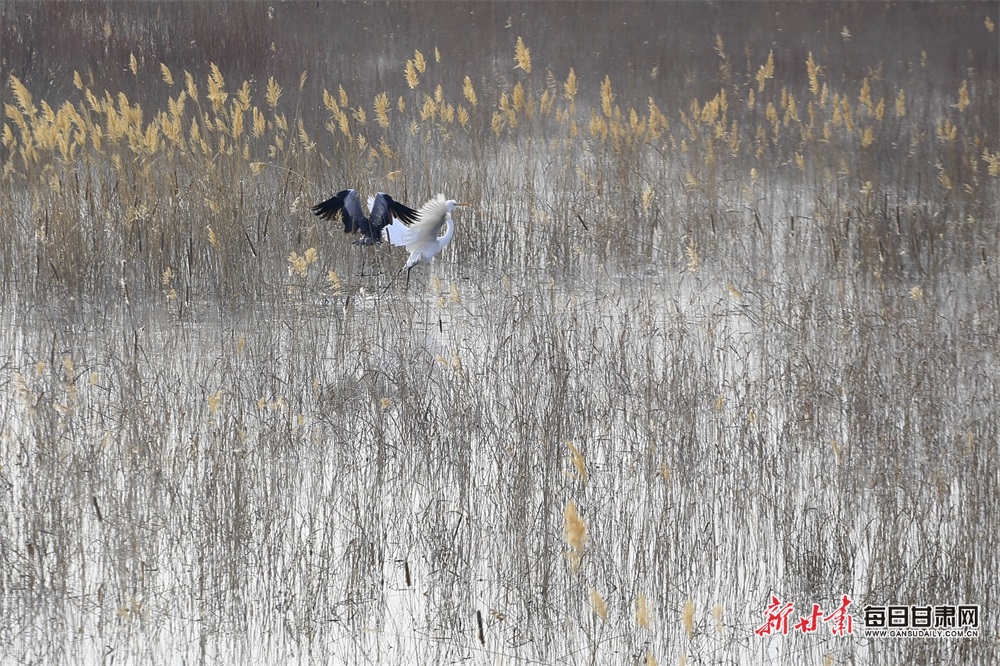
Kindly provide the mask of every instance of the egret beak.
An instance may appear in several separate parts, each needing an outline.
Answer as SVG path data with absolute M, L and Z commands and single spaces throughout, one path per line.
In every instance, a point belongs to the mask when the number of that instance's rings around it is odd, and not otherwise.
M 470 207 L 473 205 L 470 203 L 456 203 L 455 206 L 458 207 Z

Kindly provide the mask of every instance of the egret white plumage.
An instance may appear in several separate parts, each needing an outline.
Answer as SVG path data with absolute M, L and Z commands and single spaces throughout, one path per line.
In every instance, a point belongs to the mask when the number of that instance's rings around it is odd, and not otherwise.
M 339 213 L 343 222 L 345 234 L 359 232 L 363 235 L 353 244 L 364 245 L 376 245 L 383 243 L 383 230 L 397 220 L 403 228 L 416 221 L 416 211 L 396 201 L 386 194 L 381 192 L 369 199 L 370 214 L 366 216 L 363 212 L 359 195 L 355 189 L 347 189 L 339 192 L 331 198 L 312 207 L 313 213 L 325 220 L 335 218 Z
M 439 194 L 426 202 L 416 213 L 416 218 L 409 227 L 403 223 L 402 219 L 394 222 L 386 228 L 386 233 L 392 245 L 405 246 L 410 255 L 404 267 L 407 271 L 407 285 L 409 281 L 409 274 L 414 266 L 429 264 L 432 259 L 451 242 L 454 235 L 455 226 L 451 215 L 455 207 L 469 206 L 469 203 L 460 203 L 454 200 L 446 200 L 443 194 Z

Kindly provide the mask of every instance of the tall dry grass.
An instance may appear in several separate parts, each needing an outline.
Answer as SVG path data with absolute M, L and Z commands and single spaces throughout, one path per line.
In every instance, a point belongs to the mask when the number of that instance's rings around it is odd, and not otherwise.
M 258 55 L 223 63 L 139 47 L 152 29 L 141 11 L 128 30 L 108 18 L 90 22 L 112 66 L 60 70 L 56 95 L 42 95 L 43 80 L 11 72 L 5 77 L 0 184 L 4 337 L 0 491 L 3 495 L 0 641 L 20 661 L 295 660 L 598 662 L 755 661 L 774 646 L 750 638 L 770 592 L 804 605 L 852 594 L 856 603 L 989 603 L 995 585 L 997 330 L 997 71 L 958 49 L 952 63 L 917 55 L 903 63 L 852 56 L 851 9 L 828 9 L 831 28 L 814 48 L 774 48 L 766 35 L 705 34 L 704 57 L 649 71 L 612 63 L 600 35 L 576 67 L 557 67 L 554 45 L 511 30 L 490 62 L 451 57 L 445 40 L 393 37 L 397 61 L 368 70 L 307 66 L 308 39 L 272 35 L 266 7 L 254 5 L 241 16 Z M 388 191 L 411 205 L 440 190 L 478 205 L 459 216 L 455 243 L 410 288 L 384 288 L 404 258 L 387 249 L 363 253 L 309 213 L 309 205 L 342 186 Z M 842 643 L 794 637 L 776 648 L 782 660 L 990 660 L 989 640 Z M 54 25 L 71 10 L 55 5 L 31 10 Z M 392 20 L 417 21 L 405 7 L 392 5 Z M 196 41 L 213 50 L 208 22 Z M 984 636 L 997 629 L 988 611 Z
M 835 62 L 823 62 L 810 51 L 802 62 L 785 64 L 796 76 L 776 80 L 774 51 L 733 56 L 716 35 L 715 90 L 690 101 L 621 98 L 610 76 L 588 82 L 569 72 L 532 70 L 530 48 L 519 38 L 499 89 L 442 74 L 441 51 L 416 49 L 392 86 L 382 90 L 323 89 L 321 99 L 304 97 L 309 71 L 288 82 L 269 76 L 233 82 L 212 62 L 203 78 L 132 53 L 123 64 L 134 83 L 109 91 L 90 75 L 72 72 L 73 91 L 57 101 L 38 99 L 16 75 L 8 76 L 3 129 L 3 195 L 12 213 L 5 237 L 11 254 L 3 269 L 4 284 L 35 295 L 158 292 L 165 285 L 181 296 L 195 290 L 228 303 L 281 290 L 280 260 L 314 247 L 329 234 L 302 215 L 310 201 L 342 184 L 394 192 L 415 204 L 439 188 L 478 202 L 474 232 L 460 235 L 459 245 L 476 265 L 529 267 L 615 261 L 674 266 L 688 249 L 718 255 L 728 272 L 761 260 L 780 265 L 808 251 L 810 261 L 841 274 L 859 267 L 867 278 L 917 281 L 944 266 L 973 270 L 995 243 L 995 185 L 1000 164 L 989 86 L 964 76 L 929 101 L 918 62 L 909 78 L 891 81 L 878 72 L 844 83 Z M 128 87 L 142 91 L 147 107 L 130 98 Z M 578 100 L 580 86 L 592 89 L 590 100 Z M 734 238 L 738 252 L 720 251 Z

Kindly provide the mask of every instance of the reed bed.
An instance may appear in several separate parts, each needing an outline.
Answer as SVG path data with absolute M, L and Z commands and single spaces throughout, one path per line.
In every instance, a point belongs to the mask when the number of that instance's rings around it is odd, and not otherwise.
M 2 373 L 0 452 L 0 636 L 5 663 L 269 662 L 746 663 L 953 661 L 989 663 L 998 626 L 991 607 L 996 587 L 999 295 L 996 284 L 998 144 L 995 6 L 925 7 L 971 30 L 961 48 L 949 39 L 892 58 L 862 35 L 853 10 L 830 6 L 815 48 L 785 45 L 728 27 L 702 34 L 704 57 L 671 67 L 633 60 L 603 69 L 583 52 L 579 67 L 564 67 L 539 26 L 482 8 L 469 21 L 494 25 L 507 41 L 477 58 L 419 28 L 450 9 L 348 7 L 358 25 L 409 25 L 411 34 L 393 32 L 385 61 L 312 53 L 308 38 L 272 27 L 315 18 L 300 7 L 221 9 L 268 57 L 226 43 L 211 20 L 189 30 L 206 52 L 240 55 L 220 63 L 193 52 L 156 53 L 149 8 L 112 20 L 91 5 L 42 4 L 32 16 L 95 34 L 109 62 L 60 68 L 49 88 L 35 70 L 5 70 L 0 150 Z M 476 205 L 458 214 L 455 242 L 406 288 L 394 278 L 405 257 L 391 248 L 356 248 L 308 208 L 343 186 L 389 193 L 412 206 L 438 191 Z M 857 618 L 865 604 L 978 603 L 983 607 L 982 638 L 958 640 L 864 640 L 800 634 L 762 640 L 754 636 L 771 593 L 805 607 L 852 597 Z M 181 3 L 155 12 L 197 12 Z

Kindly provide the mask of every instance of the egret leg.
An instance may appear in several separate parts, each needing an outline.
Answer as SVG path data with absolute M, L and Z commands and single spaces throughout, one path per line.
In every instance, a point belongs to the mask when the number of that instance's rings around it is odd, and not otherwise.
M 411 266 L 407 268 L 406 288 L 408 289 L 410 278 L 410 274 L 412 270 L 413 266 Z

